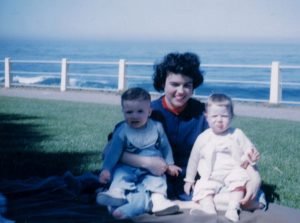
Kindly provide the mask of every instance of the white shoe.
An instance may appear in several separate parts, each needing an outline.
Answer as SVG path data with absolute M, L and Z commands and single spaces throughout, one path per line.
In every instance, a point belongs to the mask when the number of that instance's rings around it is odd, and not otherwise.
M 96 201 L 99 205 L 110 206 L 120 206 L 126 203 L 127 203 L 126 196 L 125 198 L 124 191 L 122 190 L 117 189 L 114 189 L 103 192 L 100 192 L 97 194 Z
M 226 218 L 233 222 L 235 222 L 239 221 L 239 217 L 238 210 L 236 209 L 230 209 L 226 211 L 225 216 Z
M 228 206 L 228 208 L 225 214 L 225 217 L 230 220 L 234 222 L 240 221 L 239 220 L 239 213 L 240 207 L 239 203 L 231 202 L 230 202 Z
M 178 205 L 165 198 L 164 195 L 155 193 L 153 193 L 151 197 L 152 205 L 153 203 L 152 212 L 157 216 L 169 215 L 173 214 L 178 213 L 180 209 Z
M 190 214 L 194 214 L 192 213 L 196 210 L 199 210 L 206 213 L 206 214 L 213 215 L 217 215 L 216 209 L 212 198 L 208 197 L 205 198 L 199 201 L 199 205 L 198 203 L 197 206 L 191 209 Z

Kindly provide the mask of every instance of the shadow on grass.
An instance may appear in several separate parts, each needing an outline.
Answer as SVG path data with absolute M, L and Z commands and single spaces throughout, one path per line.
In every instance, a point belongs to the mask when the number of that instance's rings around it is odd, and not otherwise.
M 93 175 L 81 176 L 75 177 L 80 172 L 81 164 L 88 162 L 95 156 L 99 157 L 99 154 L 93 153 L 43 153 L 42 142 L 51 138 L 51 136 L 43 132 L 43 127 L 39 121 L 40 117 L 16 114 L 8 114 L 0 113 L 0 192 L 4 194 L 7 198 L 7 209 L 6 216 L 10 219 L 20 222 L 59 222 L 63 223 L 68 222 L 116 222 L 108 213 L 106 208 L 96 205 L 95 200 L 95 191 L 98 186 L 98 180 Z M 67 176 L 66 171 L 70 171 Z
M 35 147 L 36 144 L 50 137 L 41 133 L 37 130 L 40 126 L 35 124 L 31 124 L 30 121 L 31 120 L 39 119 L 39 117 L 14 114 L 6 114 L 0 113 L 0 144 L 1 152 L 11 152 L 11 153 L 19 151 L 23 151 L 29 148 Z
M 25 179 L 32 176 L 45 177 L 55 175 L 61 175 L 68 170 L 75 174 L 80 174 L 81 164 L 89 162 L 92 158 L 99 157 L 99 154 L 95 152 L 87 153 L 73 153 L 69 152 L 51 153 L 46 153 L 42 151 L 42 142 L 52 137 L 40 131 L 44 127 L 37 123 L 36 119 L 40 119 L 40 117 L 16 114 L 6 114 L 0 113 L 0 177 L 7 179 Z
M 88 162 L 89 158 L 93 156 L 99 156 L 99 154 L 93 153 L 69 153 L 49 154 L 29 151 L 23 152 L 18 151 L 14 153 L 12 152 L 1 154 L 1 162 L 0 177 L 7 179 L 26 179 L 33 176 L 42 177 L 46 177 L 56 175 L 63 175 L 66 171 L 70 171 L 76 175 L 81 174 L 81 166 L 83 162 Z
M 267 202 L 270 203 L 274 203 L 276 201 L 280 201 L 280 196 L 276 191 L 276 185 L 270 184 L 265 183 L 267 182 L 263 182 L 261 188 L 264 192 L 266 197 Z

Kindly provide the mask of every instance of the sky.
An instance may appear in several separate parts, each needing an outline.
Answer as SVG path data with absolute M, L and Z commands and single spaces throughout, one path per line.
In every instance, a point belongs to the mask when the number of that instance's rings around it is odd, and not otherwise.
M 69 39 L 119 40 L 121 39 L 136 40 L 202 40 L 219 39 L 228 40 L 232 39 L 295 40 L 300 40 L 300 0 L 0 0 L 0 37 L 4 38 Z

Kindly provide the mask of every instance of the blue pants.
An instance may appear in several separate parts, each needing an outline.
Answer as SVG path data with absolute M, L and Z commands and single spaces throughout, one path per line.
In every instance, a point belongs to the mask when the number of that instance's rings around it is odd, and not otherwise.
M 133 192 L 128 193 L 126 197 L 128 201 L 128 203 L 118 207 L 114 207 L 112 211 L 114 210 L 118 210 L 119 211 L 123 214 L 125 218 L 129 218 L 137 216 L 142 214 L 149 213 L 151 210 L 150 197 L 150 193 L 147 191 L 145 189 L 142 185 L 138 185 L 137 190 Z
M 137 189 L 137 185 L 142 185 L 145 189 L 145 191 L 154 192 L 166 195 L 167 188 L 166 177 L 164 176 L 156 176 L 151 174 L 147 171 L 143 170 L 142 169 L 129 166 L 128 165 L 118 164 L 117 168 L 114 170 L 113 181 L 111 182 L 110 189 L 116 188 L 118 189 L 122 189 L 127 192 L 131 191 L 135 191 Z

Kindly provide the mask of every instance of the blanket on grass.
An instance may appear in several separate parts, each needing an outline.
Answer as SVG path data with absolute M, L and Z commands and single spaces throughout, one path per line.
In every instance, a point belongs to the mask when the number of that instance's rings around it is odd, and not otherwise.
M 10 180 L 0 179 L 0 191 L 6 198 L 6 213 L 0 213 L 2 219 L 9 219 L 18 223 L 53 222 L 63 223 L 72 222 L 76 223 L 85 222 L 93 223 L 108 222 L 116 222 L 108 213 L 106 208 L 96 204 L 95 199 L 95 191 L 99 186 L 96 175 L 89 173 L 75 177 L 68 171 L 64 176 L 54 176 L 46 178 L 40 178 L 34 177 L 24 180 Z M 240 223 L 296 223 L 300 222 L 300 210 L 286 207 L 271 203 L 267 211 L 259 210 L 252 212 L 242 211 Z M 216 217 L 209 216 L 199 211 L 191 215 L 188 209 L 182 209 L 180 213 L 173 215 L 158 217 L 150 214 L 146 214 L 130 219 L 117 222 L 144 223 L 149 222 L 172 223 L 177 222 L 191 223 L 195 222 L 208 223 L 230 223 L 221 213 Z

